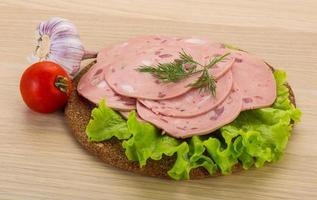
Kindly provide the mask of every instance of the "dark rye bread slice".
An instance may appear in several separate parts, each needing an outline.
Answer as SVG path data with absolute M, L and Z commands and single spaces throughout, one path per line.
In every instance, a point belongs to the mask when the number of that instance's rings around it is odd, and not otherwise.
M 95 106 L 87 100 L 82 97 L 78 95 L 76 88 L 79 80 L 83 74 L 87 72 L 87 70 L 96 62 L 92 62 L 81 71 L 78 75 L 73 81 L 73 90 L 67 105 L 65 109 L 65 113 L 66 119 L 70 127 L 73 134 L 80 144 L 86 149 L 93 154 L 98 157 L 105 162 L 116 167 L 132 172 L 149 176 L 164 178 L 169 178 L 167 173 L 169 169 L 171 169 L 175 161 L 176 157 L 175 155 L 171 157 L 165 156 L 160 160 L 156 161 L 149 159 L 146 165 L 142 168 L 139 167 L 139 163 L 135 161 L 129 161 L 126 156 L 124 150 L 121 145 L 121 141 L 115 138 L 106 141 L 100 142 L 89 142 L 86 134 L 85 129 L 91 117 L 91 111 Z M 190 173 L 191 179 L 194 179 L 207 177 L 211 176 L 204 168 L 200 167 L 199 168 L 193 169 Z M 290 99 L 295 106 L 295 100 L 293 92 L 289 85 L 287 85 L 289 89 L 290 93 Z M 234 170 L 235 171 L 239 170 L 241 166 L 237 165 Z M 270 66 L 273 71 L 274 69 Z

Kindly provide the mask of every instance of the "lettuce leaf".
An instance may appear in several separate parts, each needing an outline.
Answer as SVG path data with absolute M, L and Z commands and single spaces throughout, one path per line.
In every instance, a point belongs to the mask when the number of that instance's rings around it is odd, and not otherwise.
M 171 156 L 177 151 L 177 147 L 179 143 L 176 139 L 168 136 L 162 136 L 159 131 L 159 130 L 149 123 L 141 122 L 137 120 L 135 111 L 131 111 L 129 115 L 127 123 L 129 132 L 133 135 L 131 138 L 125 141 L 123 141 L 122 145 L 125 150 L 125 154 L 129 160 L 139 161 L 141 167 L 146 166 L 146 161 L 150 158 L 154 160 L 160 160 L 163 154 L 168 155 L 166 156 Z
M 96 142 L 110 139 L 113 137 L 115 137 L 119 139 L 128 139 L 131 135 L 131 134 L 128 130 L 127 124 L 125 119 L 122 118 L 119 114 L 108 107 L 106 105 L 104 100 L 103 100 L 99 103 L 98 107 L 93 109 L 91 114 L 92 118 L 89 122 L 86 128 L 86 133 L 90 141 L 96 141 Z
M 208 157 L 204 155 L 205 149 L 201 140 L 198 136 L 193 136 L 189 143 L 185 142 L 181 142 L 175 138 L 165 135 L 161 135 L 157 128 L 149 123 L 138 121 L 136 115 L 135 110 L 129 114 L 127 123 L 128 125 L 128 129 L 131 133 L 132 137 L 122 142 L 122 145 L 125 150 L 125 154 L 129 160 L 139 161 L 140 167 L 145 166 L 148 159 L 159 160 L 164 156 L 162 155 L 171 156 L 175 153 L 177 154 L 177 158 L 175 162 L 174 167 L 168 172 L 169 176 L 177 180 L 184 179 L 190 179 L 189 174 L 191 170 L 200 166 L 206 168 L 208 172 L 212 174 L 216 171 L 216 166 L 212 160 Z
M 264 108 L 242 112 L 233 122 L 219 129 L 219 133 L 215 133 L 205 136 L 194 136 L 186 141 L 181 141 L 166 135 L 162 135 L 159 130 L 149 123 L 141 122 L 137 120 L 135 111 L 131 112 L 126 122 L 120 115 L 108 108 L 102 103 L 92 111 L 92 115 L 93 119 L 88 124 L 86 131 L 89 138 L 94 141 L 100 141 L 109 139 L 113 136 L 123 140 L 122 145 L 129 160 L 139 161 L 140 167 L 146 166 L 147 159 L 160 160 L 163 155 L 169 156 L 176 155 L 176 160 L 172 168 L 168 171 L 168 175 L 175 180 L 189 179 L 191 170 L 200 167 L 205 168 L 211 175 L 219 171 L 222 175 L 230 174 L 235 166 L 239 163 L 244 169 L 248 169 L 253 166 L 258 167 L 262 166 L 267 162 L 273 162 L 281 159 L 285 150 L 292 127 L 292 122 L 298 122 L 302 113 L 290 103 L 289 96 L 289 89 L 285 86 L 286 78 L 285 72 L 281 71 L 275 71 L 274 75 L 277 85 L 277 98 L 274 104 L 269 108 Z
M 177 158 L 175 163 L 173 167 L 168 171 L 168 175 L 172 178 L 176 180 L 186 179 L 190 179 L 190 172 L 191 170 L 196 168 L 201 167 L 205 168 L 210 174 L 214 174 L 216 172 L 217 168 L 216 164 L 215 164 L 211 158 L 202 154 L 205 152 L 205 148 L 201 139 L 199 136 L 193 136 L 188 143 L 186 142 L 182 142 L 178 147 L 177 154 Z
M 275 81 L 276 79 L 277 89 L 277 98 L 275 102 L 272 107 L 276 109 L 285 110 L 283 111 L 288 111 L 291 118 L 294 122 L 299 122 L 301 116 L 301 112 L 298 108 L 297 110 L 294 105 L 290 102 L 289 95 L 289 91 L 288 87 L 285 86 L 286 80 L 286 74 L 284 71 L 280 70 L 276 70 L 274 73 Z

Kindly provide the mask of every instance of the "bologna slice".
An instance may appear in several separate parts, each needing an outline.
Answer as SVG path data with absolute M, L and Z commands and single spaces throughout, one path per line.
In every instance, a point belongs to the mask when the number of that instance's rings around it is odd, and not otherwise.
M 122 96 L 115 93 L 108 85 L 104 78 L 105 69 L 106 67 L 102 64 L 98 63 L 91 67 L 89 71 L 85 73 L 78 83 L 77 90 L 79 94 L 87 99 L 93 103 L 98 104 L 102 99 L 106 99 L 106 104 L 110 107 L 117 110 L 126 110 L 126 111 L 135 109 L 136 100 L 132 98 Z
M 153 35 L 151 36 L 145 36 L 141 37 L 133 38 L 127 41 L 104 48 L 99 51 L 97 58 L 97 63 L 102 63 L 107 61 L 109 56 L 112 57 L 117 57 L 120 55 L 133 52 L 141 54 L 145 51 L 152 51 L 157 55 L 161 53 L 161 46 L 187 46 L 191 47 L 200 46 L 200 48 L 204 48 L 204 47 L 208 48 L 217 49 L 224 48 L 223 44 L 206 39 L 196 38 L 189 38 L 171 37 L 165 36 Z M 162 54 L 164 58 L 164 54 Z
M 242 99 L 242 110 L 247 110 L 265 107 L 269 106 L 273 104 L 276 98 L 276 82 L 273 75 L 272 71 L 265 63 L 265 62 L 258 58 L 245 52 L 235 52 L 234 55 L 237 58 L 232 68 L 233 78 L 235 83 L 237 84 L 241 91 Z
M 225 100 L 220 104 L 213 109 L 206 113 L 193 117 L 186 118 L 172 117 L 161 115 L 156 114 L 142 104 L 138 100 L 137 105 L 137 111 L 142 119 L 151 123 L 164 130 L 168 134 L 176 138 L 188 138 L 194 135 L 204 135 L 210 133 L 223 126 L 231 122 L 239 115 L 242 105 L 242 101 L 240 91 L 237 87 L 234 86 L 231 92 Z
M 186 117 L 195 116 L 206 112 L 212 109 L 222 102 L 226 98 L 230 92 L 232 88 L 233 82 L 232 75 L 231 71 L 229 71 L 217 81 L 216 86 L 216 95 L 214 96 L 209 93 L 211 92 L 203 92 L 198 89 L 193 89 L 186 93 L 180 96 L 171 99 L 154 101 L 155 100 L 139 100 L 140 102 L 155 113 L 168 116 L 181 117 Z
M 165 99 L 169 99 L 184 94 L 191 89 L 187 85 L 197 80 L 200 74 L 196 74 L 184 80 L 173 83 L 163 83 L 148 73 L 142 73 L 136 70 L 138 67 L 146 65 L 155 65 L 159 63 L 164 63 L 171 62 L 179 58 L 179 52 L 184 51 L 192 56 L 197 61 L 200 63 L 204 63 L 211 60 L 215 55 L 224 54 L 226 50 L 219 45 L 214 45 L 213 50 L 205 51 L 209 48 L 205 43 L 191 44 L 186 43 L 186 40 L 174 41 L 172 40 L 168 43 L 156 43 L 144 45 L 139 45 L 138 42 L 147 44 L 142 40 L 149 41 L 146 39 L 139 38 L 133 43 L 129 45 L 129 43 L 118 51 L 115 55 L 113 53 L 109 53 L 107 57 L 101 60 L 109 62 L 110 66 L 108 70 L 105 74 L 105 78 L 111 88 L 120 95 L 137 98 L 157 100 Z M 229 57 L 209 70 L 216 79 L 229 70 L 235 60 L 232 56 L 227 56 Z M 135 48 L 138 44 L 140 48 Z M 132 51 L 128 49 L 132 47 Z
M 156 48 L 165 43 L 165 46 L 171 43 L 174 44 L 177 40 L 173 38 L 164 36 L 144 36 L 142 37 L 133 38 L 125 42 L 114 45 L 110 46 L 112 47 L 107 47 L 100 50 L 97 57 L 97 62 L 100 63 L 108 62 L 109 58 L 118 57 L 121 55 L 128 54 L 132 52 L 139 54 L 143 54 L 143 51 L 148 50 L 157 51 L 161 48 Z

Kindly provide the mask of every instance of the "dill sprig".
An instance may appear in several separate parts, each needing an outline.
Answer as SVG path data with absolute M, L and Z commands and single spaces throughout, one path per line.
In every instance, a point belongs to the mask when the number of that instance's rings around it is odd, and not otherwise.
M 211 92 L 212 95 L 215 96 L 216 88 L 216 82 L 213 76 L 208 73 L 208 70 L 203 70 L 202 75 L 198 78 L 196 82 L 190 84 L 187 86 L 194 88 L 198 88 L 201 90 L 199 91 L 207 92 Z
M 201 91 L 207 92 L 211 92 L 212 95 L 215 95 L 216 87 L 216 81 L 213 76 L 209 74 L 208 69 L 209 69 L 218 63 L 224 60 L 230 53 L 227 53 L 221 56 L 214 57 L 206 66 L 202 65 L 193 59 L 194 58 L 183 50 L 179 54 L 179 59 L 175 59 L 175 60 L 169 63 L 159 63 L 155 66 L 150 66 L 146 65 L 138 67 L 136 71 L 149 73 L 158 79 L 164 82 L 176 82 L 187 78 L 197 73 L 201 73 L 201 75 L 195 82 L 188 85 L 189 87 L 196 88 L 200 88 Z
M 171 63 L 158 63 L 155 67 L 151 66 L 142 66 L 136 70 L 140 71 L 138 72 L 146 72 L 150 73 L 157 78 L 164 82 L 176 82 L 180 80 L 184 79 L 190 76 L 195 70 L 195 68 L 193 67 L 189 69 L 191 70 L 185 70 L 182 64 L 174 63 L 179 61 L 175 61 Z

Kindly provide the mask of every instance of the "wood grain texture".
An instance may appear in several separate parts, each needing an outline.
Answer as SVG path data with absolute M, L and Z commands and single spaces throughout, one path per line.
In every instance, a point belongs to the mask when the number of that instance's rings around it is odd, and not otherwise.
M 138 0 L 128 1 L 120 0 L 69 1 L 57 0 L 53 1 L 37 0 L 2 0 L 0 4 L 0 58 L 0 199 L 180 199 L 230 199 L 234 198 L 251 199 L 317 199 L 317 99 L 317 2 L 313 0 L 270 0 L 262 1 L 240 0 L 233 1 L 195 0 Z M 108 44 L 122 41 L 133 36 L 150 34 L 187 35 L 199 35 L 211 37 L 217 40 L 233 44 L 258 55 L 271 64 L 287 71 L 289 81 L 295 93 L 298 106 L 303 112 L 302 122 L 296 127 L 288 145 L 284 159 L 277 163 L 258 169 L 244 171 L 228 176 L 199 180 L 178 182 L 158 179 L 131 174 L 106 165 L 83 150 L 72 136 L 64 120 L 62 112 L 46 115 L 31 112 L 24 105 L 19 94 L 19 78 L 28 64 L 26 57 L 32 52 L 34 45 L 34 28 L 39 21 L 47 19 L 52 16 L 61 16 L 72 20 L 77 26 L 81 34 L 82 41 L 87 49 L 97 50 Z

